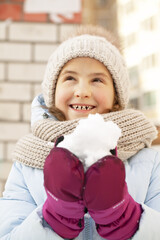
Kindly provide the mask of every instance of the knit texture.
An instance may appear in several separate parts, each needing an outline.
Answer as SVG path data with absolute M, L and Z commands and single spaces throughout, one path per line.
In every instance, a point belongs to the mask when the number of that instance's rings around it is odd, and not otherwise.
M 43 169 L 44 163 L 46 158 L 53 147 L 54 143 L 53 143 L 57 138 L 57 137 L 71 133 L 74 130 L 78 123 L 78 119 L 74 120 L 66 121 L 56 121 L 52 119 L 45 119 L 39 121 L 33 125 L 32 134 L 29 134 L 22 138 L 17 142 L 15 150 L 13 154 L 13 160 L 18 161 L 28 166 L 36 168 Z M 117 124 L 122 130 L 122 135 L 118 142 L 118 156 L 122 161 L 126 160 L 135 154 L 140 150 L 146 147 L 150 147 L 151 143 L 155 139 L 157 135 L 157 131 L 154 125 L 139 111 L 130 109 L 126 109 L 121 111 L 103 114 L 105 121 L 111 120 Z
M 53 106 L 55 97 L 54 97 L 57 78 L 63 66 L 70 60 L 79 57 L 88 57 L 93 58 L 101 62 L 106 66 L 110 73 L 113 79 L 115 86 L 116 94 L 118 98 L 118 102 L 122 109 L 126 108 L 128 103 L 129 95 L 129 84 L 127 68 L 126 69 L 125 63 L 118 49 L 105 39 L 106 38 L 96 36 L 86 35 L 82 35 L 77 37 L 71 38 L 64 42 L 54 51 L 49 60 L 46 69 L 44 79 L 42 83 L 42 90 L 46 106 L 51 107 Z

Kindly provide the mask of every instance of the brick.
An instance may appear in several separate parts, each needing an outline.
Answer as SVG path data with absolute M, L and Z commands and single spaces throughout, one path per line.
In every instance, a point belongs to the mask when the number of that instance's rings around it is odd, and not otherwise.
M 30 101 L 31 99 L 31 88 L 30 84 L 26 84 L 4 83 L 0 83 L 0 100 L 4 100 L 17 101 Z
M 78 12 L 80 13 L 74 13 L 74 16 L 72 20 L 74 23 L 80 23 L 81 25 L 82 21 L 82 12 Z
M 16 121 L 20 120 L 20 107 L 18 103 L 0 103 L 0 110 L 1 108 L 0 115 L 0 119 L 3 120 L 11 120 Z
M 6 180 L 7 180 L 8 176 L 12 166 L 12 163 L 4 162 L 5 163 L 0 163 L 0 177 L 1 183 Z
M 5 61 L 31 61 L 31 45 L 29 44 L 13 43 L 0 43 L 0 60 Z
M 41 84 L 35 84 L 33 91 L 33 98 L 41 93 L 42 93 L 42 91 Z
M 5 64 L 4 63 L 0 63 L 0 80 L 4 80 L 5 78 Z
M 61 42 L 65 39 L 67 35 L 69 35 L 72 30 L 77 27 L 77 24 L 63 24 L 61 25 L 60 26 L 60 37 L 59 41 Z
M 1 4 L 0 7 L 0 20 L 5 20 L 9 18 L 11 18 L 13 20 L 20 20 L 22 11 L 22 6 L 18 4 Z
M 37 61 L 43 61 L 47 62 L 49 58 L 53 51 L 57 48 L 57 44 L 46 44 L 48 45 L 44 44 L 37 44 L 35 45 L 34 54 L 34 60 Z
M 24 0 L 9 0 L 14 3 L 19 3 L 24 2 Z
M 38 14 L 24 13 L 23 15 L 23 19 L 24 21 L 33 22 L 46 22 L 47 20 L 48 15 L 44 13 L 40 14 L 36 13 Z
M 26 134 L 30 132 L 30 124 L 24 123 L 9 123 L 1 122 L 0 125 L 0 132 L 1 132 L 0 136 L 0 140 L 7 141 L 16 141 L 20 138 Z
M 23 121 L 27 121 L 30 122 L 31 118 L 31 103 L 27 104 L 23 104 L 23 111 L 22 109 L 23 113 Z
M 53 24 L 48 24 L 32 23 L 14 23 L 10 25 L 9 32 L 9 39 L 12 40 L 16 40 L 28 42 L 50 42 L 56 42 L 57 40 L 57 26 Z
M 8 65 L 8 80 L 12 81 L 29 82 L 42 82 L 42 81 L 44 74 L 46 66 L 46 64 L 22 64 L 12 63 Z
M 14 149 L 15 151 L 16 142 L 14 143 L 8 143 L 7 146 L 7 157 L 6 155 L 7 161 L 13 162 L 12 161 L 12 156 Z
M 0 22 L 0 40 L 4 40 L 6 37 L 6 23 L 4 22 Z
M 1 141 L 0 146 L 0 162 L 4 161 L 4 145 Z

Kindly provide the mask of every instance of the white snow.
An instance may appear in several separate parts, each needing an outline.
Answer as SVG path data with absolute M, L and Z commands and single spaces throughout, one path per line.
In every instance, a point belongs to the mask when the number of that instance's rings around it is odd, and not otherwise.
M 113 121 L 109 121 L 105 122 L 103 118 L 100 114 L 96 113 L 98 114 L 89 114 L 88 118 L 85 118 L 80 120 L 78 125 L 75 129 L 73 133 L 64 136 L 64 140 L 63 141 L 59 143 L 57 147 L 62 147 L 67 149 L 76 155 L 82 162 L 84 166 L 85 170 L 94 163 L 101 158 L 107 155 L 111 155 L 111 154 L 110 150 L 114 149 L 117 145 L 118 140 L 121 135 L 121 129 Z

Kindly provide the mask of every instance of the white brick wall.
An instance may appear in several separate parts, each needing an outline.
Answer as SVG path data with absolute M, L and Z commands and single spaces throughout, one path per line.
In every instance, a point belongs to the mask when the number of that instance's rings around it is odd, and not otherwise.
M 33 90 L 33 96 L 35 96 L 39 94 L 40 92 L 41 94 L 41 83 L 39 84 L 35 84 Z
M 46 64 L 38 64 L 34 63 L 26 64 L 16 63 L 12 63 L 8 65 L 8 80 L 13 81 L 17 81 L 24 82 L 22 81 L 29 82 L 41 82 L 43 78 L 44 73 Z
M 4 143 L 0 143 L 0 162 L 2 162 L 4 158 Z
M 65 38 L 66 40 L 66 38 L 70 33 L 70 32 L 73 28 L 77 28 L 75 27 L 79 25 L 67 24 L 63 25 L 63 23 L 60 27 L 59 34 L 60 42 L 64 40 Z
M 5 150 L 6 158 L 8 161 L 8 162 L 12 163 L 12 155 L 15 148 L 16 142 L 8 142 L 5 147 L 6 151 Z
M 8 103 L 2 102 L 4 103 L 0 103 L 0 119 L 2 120 L 19 121 L 20 119 L 20 105 L 17 103 L 11 103 L 13 102 Z
M 0 100 L 5 100 L 22 101 L 31 101 L 31 85 L 27 84 L 11 83 L 0 83 Z
M 0 179 L 5 180 L 6 178 L 6 173 L 8 173 L 10 171 L 11 167 L 11 163 L 6 163 L 4 164 L 0 163 Z
M 9 28 L 9 40 L 16 41 L 35 42 L 52 42 L 52 43 L 57 41 L 57 26 L 51 23 L 51 24 L 45 24 L 35 23 L 37 24 L 29 23 L 12 23 Z
M 0 25 L 0 40 L 4 40 L 6 37 L 6 22 L 1 22 Z
M 0 63 L 0 81 L 5 79 L 5 64 L 4 63 Z
M 22 120 L 26 122 L 29 122 L 31 118 L 31 104 L 29 103 L 30 104 L 25 103 L 27 104 L 23 104 L 22 109 Z
M 11 169 L 12 163 L 7 162 L 3 163 L 0 163 L 0 198 L 4 189 L 6 178 L 7 178 L 9 173 Z
M 35 45 L 34 54 L 35 54 L 33 59 L 34 61 L 38 61 L 47 62 L 51 54 L 55 49 L 57 46 L 57 44 L 37 44 Z
M 31 61 L 31 44 L 15 43 L 9 43 L 4 42 L 0 43 L 0 60 L 5 61 Z
M 12 155 L 16 142 L 18 139 L 31 131 L 30 126 L 31 103 L 34 97 L 41 92 L 41 86 L 47 61 L 52 52 L 63 38 L 75 26 L 72 24 L 66 24 L 58 25 L 51 23 L 20 23 L 8 21 L 0 22 L 0 197 L 4 188 L 4 185 L 12 164 Z
M 16 123 L 12 122 L 12 123 L 5 122 L 1 122 L 0 125 L 0 141 L 16 141 L 23 136 L 28 133 L 29 133 L 30 129 L 30 124 L 28 123 L 22 123 L 18 122 Z

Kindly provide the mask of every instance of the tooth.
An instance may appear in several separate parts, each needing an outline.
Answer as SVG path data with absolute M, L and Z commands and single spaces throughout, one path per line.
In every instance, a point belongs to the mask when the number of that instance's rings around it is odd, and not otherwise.
M 89 110 L 93 108 L 92 106 L 82 106 L 76 105 L 72 105 L 72 108 L 76 110 Z

